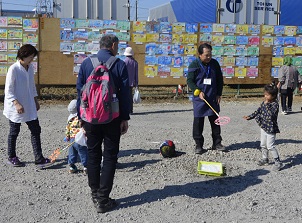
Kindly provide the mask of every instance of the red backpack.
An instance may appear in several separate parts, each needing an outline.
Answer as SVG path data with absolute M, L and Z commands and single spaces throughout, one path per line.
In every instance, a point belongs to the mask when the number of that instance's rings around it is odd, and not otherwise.
M 110 69 L 115 62 L 118 58 L 111 56 L 106 63 L 104 62 L 99 62 L 98 57 L 94 55 L 89 57 L 91 61 L 94 68 L 87 80 L 81 91 L 81 96 L 80 113 L 81 119 L 92 124 L 105 124 L 110 122 L 119 116 L 119 102 L 117 97 L 116 92 L 115 86 L 111 74 Z

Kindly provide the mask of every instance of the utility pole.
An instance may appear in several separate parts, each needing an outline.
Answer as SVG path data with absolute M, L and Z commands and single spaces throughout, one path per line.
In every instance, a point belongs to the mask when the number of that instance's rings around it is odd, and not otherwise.
M 136 0 L 136 22 L 138 19 L 138 0 Z
M 128 21 L 130 21 L 130 0 L 128 0 L 127 6 L 128 8 Z

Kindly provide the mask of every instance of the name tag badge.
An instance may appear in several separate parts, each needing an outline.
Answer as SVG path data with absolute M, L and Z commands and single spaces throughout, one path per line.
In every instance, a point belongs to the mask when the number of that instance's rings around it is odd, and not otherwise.
M 207 85 L 211 85 L 211 79 L 209 78 L 205 78 L 203 84 Z

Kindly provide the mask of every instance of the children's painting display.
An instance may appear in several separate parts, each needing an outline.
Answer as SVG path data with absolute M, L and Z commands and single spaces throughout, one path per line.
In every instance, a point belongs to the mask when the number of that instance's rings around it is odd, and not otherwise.
M 38 44 L 39 40 L 38 38 L 39 18 L 25 18 L 14 16 L 9 16 L 7 17 L 0 17 L 0 76 L 6 76 L 7 71 L 10 66 L 16 61 L 16 57 L 18 49 L 24 44 L 30 44 L 34 46 L 38 49 Z M 35 68 L 35 72 L 37 72 L 38 64 L 36 57 L 32 63 Z

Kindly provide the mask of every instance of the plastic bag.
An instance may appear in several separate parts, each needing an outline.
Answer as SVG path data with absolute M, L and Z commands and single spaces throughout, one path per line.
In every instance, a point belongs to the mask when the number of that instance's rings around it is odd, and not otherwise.
M 75 138 L 75 142 L 80 145 L 83 146 L 87 146 L 87 139 L 83 129 L 82 127 L 81 130 L 76 134 Z
M 133 103 L 137 104 L 140 103 L 141 103 L 141 99 L 139 90 L 137 89 L 139 88 L 135 88 L 135 90 L 133 98 Z

